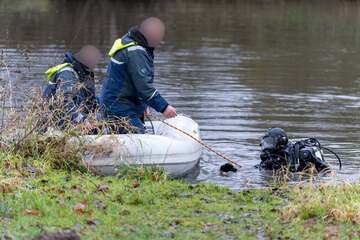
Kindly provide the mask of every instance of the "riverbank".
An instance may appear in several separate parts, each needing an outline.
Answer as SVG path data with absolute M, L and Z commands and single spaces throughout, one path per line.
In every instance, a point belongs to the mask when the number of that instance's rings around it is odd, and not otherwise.
M 101 177 L 77 171 L 49 170 L 44 171 L 33 168 L 23 168 L 23 173 L 6 178 L 2 175 L 0 183 L 1 196 L 0 207 L 0 238 L 5 239 L 27 239 L 47 233 L 74 230 L 66 234 L 75 234 L 84 239 L 250 239 L 303 239 L 354 238 L 359 237 L 360 206 L 360 185 L 324 186 L 297 186 L 292 188 L 285 186 L 259 190 L 250 190 L 235 192 L 219 186 L 208 184 L 191 185 L 181 180 L 170 180 L 160 170 L 129 169 L 116 177 Z
M 109 177 L 95 176 L 80 164 L 82 147 L 65 144 L 69 138 L 79 133 L 69 131 L 61 137 L 47 137 L 30 132 L 15 141 L 2 142 L 0 150 L 0 239 L 52 239 L 51 234 L 72 235 L 72 239 L 135 239 L 301 239 L 360 238 L 360 185 L 354 184 L 333 186 L 329 185 L 275 185 L 266 189 L 256 189 L 237 192 L 214 184 L 202 184 L 192 185 L 180 179 L 169 179 L 161 169 L 133 168 L 123 168 L 117 176 Z

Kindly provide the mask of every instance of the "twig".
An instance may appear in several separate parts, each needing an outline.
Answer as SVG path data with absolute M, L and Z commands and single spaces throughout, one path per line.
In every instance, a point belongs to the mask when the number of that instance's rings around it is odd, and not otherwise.
M 161 119 L 154 116 L 155 120 L 161 121 L 161 122 L 170 127 L 184 134 L 200 144 L 203 147 L 209 151 L 214 153 L 225 160 L 235 165 L 240 168 L 241 168 L 241 165 L 240 165 L 235 161 L 230 158 L 224 154 L 214 149 L 204 142 L 203 141 L 196 138 L 192 135 L 177 127 Z
M 12 109 L 15 104 L 13 102 L 13 98 L 12 89 L 13 89 L 12 85 L 12 81 L 10 75 L 10 71 L 8 66 L 5 61 L 6 60 L 2 60 L 2 64 L 4 67 L 6 71 L 8 80 L 9 92 L 9 96 L 10 108 Z
M 15 149 L 17 149 L 19 147 L 20 143 L 24 141 L 27 138 L 35 131 L 40 127 L 42 127 L 46 128 L 48 126 L 49 122 L 48 120 L 44 125 L 39 125 L 38 123 L 40 122 L 37 122 L 33 128 L 26 134 L 25 135 L 25 136 L 18 140 L 15 145 Z
M 2 135 L 4 127 L 5 110 L 5 103 L 6 99 L 5 101 L 5 96 L 2 96 L 3 100 L 2 98 L 2 107 L 1 112 L 2 110 L 1 117 L 1 124 L 0 135 L 2 139 Z

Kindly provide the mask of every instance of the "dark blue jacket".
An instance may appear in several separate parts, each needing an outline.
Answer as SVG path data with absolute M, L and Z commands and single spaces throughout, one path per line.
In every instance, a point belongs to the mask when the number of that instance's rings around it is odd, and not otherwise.
M 93 110 L 96 106 L 94 73 L 84 65 L 75 59 L 75 57 L 70 53 L 66 53 L 63 63 L 68 63 L 72 65 L 61 69 L 52 76 L 47 85 L 43 93 L 43 97 L 51 104 L 58 96 L 62 95 L 63 99 L 62 106 L 64 110 L 64 115 L 70 116 L 71 121 L 75 123 L 82 122 L 86 117 L 89 112 Z
M 169 104 L 167 102 L 153 86 L 154 74 L 154 59 L 153 48 L 149 47 L 145 38 L 137 29 L 131 29 L 124 37 L 119 40 L 124 47 L 112 53 L 110 61 L 108 64 L 107 74 L 102 87 L 100 98 L 101 105 L 104 109 L 105 117 L 124 117 L 137 118 L 142 116 L 147 105 L 159 112 L 163 112 Z

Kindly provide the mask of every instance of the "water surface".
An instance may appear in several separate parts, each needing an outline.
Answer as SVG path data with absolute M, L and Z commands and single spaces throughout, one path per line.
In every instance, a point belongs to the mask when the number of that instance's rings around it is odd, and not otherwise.
M 340 153 L 345 167 L 335 175 L 338 181 L 357 181 L 360 175 L 359 150 L 360 125 L 359 118 L 360 99 L 359 95 L 360 75 L 360 4 L 356 1 L 333 1 L 329 0 L 307 1 L 227 1 L 223 0 L 193 1 L 100 1 L 0 0 L 0 59 L 3 64 L 0 70 L 1 86 L 12 89 L 11 101 L 6 104 L 20 106 L 28 93 L 44 85 L 43 73 L 48 67 L 61 61 L 63 53 L 68 50 L 75 50 L 86 44 L 93 44 L 99 47 L 104 53 L 108 51 L 113 41 L 145 17 L 155 15 L 161 17 L 168 26 L 166 42 L 156 53 L 156 83 L 162 93 L 179 111 L 193 117 L 200 125 L 203 139 L 212 146 L 237 160 L 244 168 L 229 177 L 219 176 L 218 168 L 225 161 L 212 154 L 204 152 L 199 175 L 194 181 L 214 182 L 237 189 L 248 187 L 262 187 L 268 184 L 269 176 L 252 167 L 258 163 L 259 149 L 259 139 L 267 128 L 276 126 L 286 129 L 291 137 L 317 137 L 325 145 Z M 97 70 L 97 79 L 100 84 L 105 71 L 105 62 Z M 329 158 L 330 162 L 337 168 L 335 159 Z M 5 62 L 10 71 L 10 79 L 6 72 Z

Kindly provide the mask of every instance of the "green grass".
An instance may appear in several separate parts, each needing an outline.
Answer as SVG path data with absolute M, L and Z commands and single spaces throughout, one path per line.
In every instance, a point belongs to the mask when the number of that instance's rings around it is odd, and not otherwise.
M 26 239 L 47 232 L 54 232 L 66 229 L 73 229 L 84 239 L 251 239 L 264 238 L 299 239 L 348 238 L 348 236 L 358 237 L 360 229 L 359 225 L 360 187 L 356 185 L 340 186 L 336 187 L 324 186 L 318 188 L 297 186 L 291 189 L 287 187 L 261 190 L 249 190 L 237 192 L 211 184 L 199 184 L 194 186 L 180 180 L 169 180 L 160 171 L 132 170 L 122 177 L 99 177 L 77 172 L 70 173 L 59 170 L 27 177 L 16 188 L 2 194 L 0 198 L 0 236 L 10 236 L 16 239 Z
M 44 138 L 34 135 L 18 144 L 11 144 L 0 149 L 0 239 L 30 239 L 38 235 L 73 229 L 83 239 L 268 239 L 360 239 L 360 184 L 334 186 L 324 185 L 283 185 L 265 189 L 235 192 L 220 186 L 209 184 L 192 185 L 181 180 L 168 179 L 165 173 L 159 169 L 129 168 L 122 169 L 118 176 L 108 177 L 94 176 L 78 164 L 80 157 L 78 149 L 69 148 L 65 146 L 66 139 L 54 139 Z
M 76 230 L 84 239 L 157 239 L 173 237 L 177 239 L 228 239 L 255 236 L 262 226 L 263 222 L 271 223 L 276 216 L 269 208 L 283 202 L 280 198 L 271 196 L 268 191 L 256 191 L 235 193 L 227 189 L 212 185 L 201 184 L 194 186 L 178 180 L 170 180 L 159 177 L 157 173 L 139 178 L 134 176 L 122 177 L 95 177 L 90 175 L 73 173 L 72 175 L 62 171 L 52 171 L 46 174 L 35 177 L 29 177 L 23 185 L 16 190 L 2 195 L 0 209 L 0 233 L 23 239 L 40 234 L 43 231 L 53 231 L 70 228 Z M 258 210 L 260 200 L 264 202 L 264 213 Z

